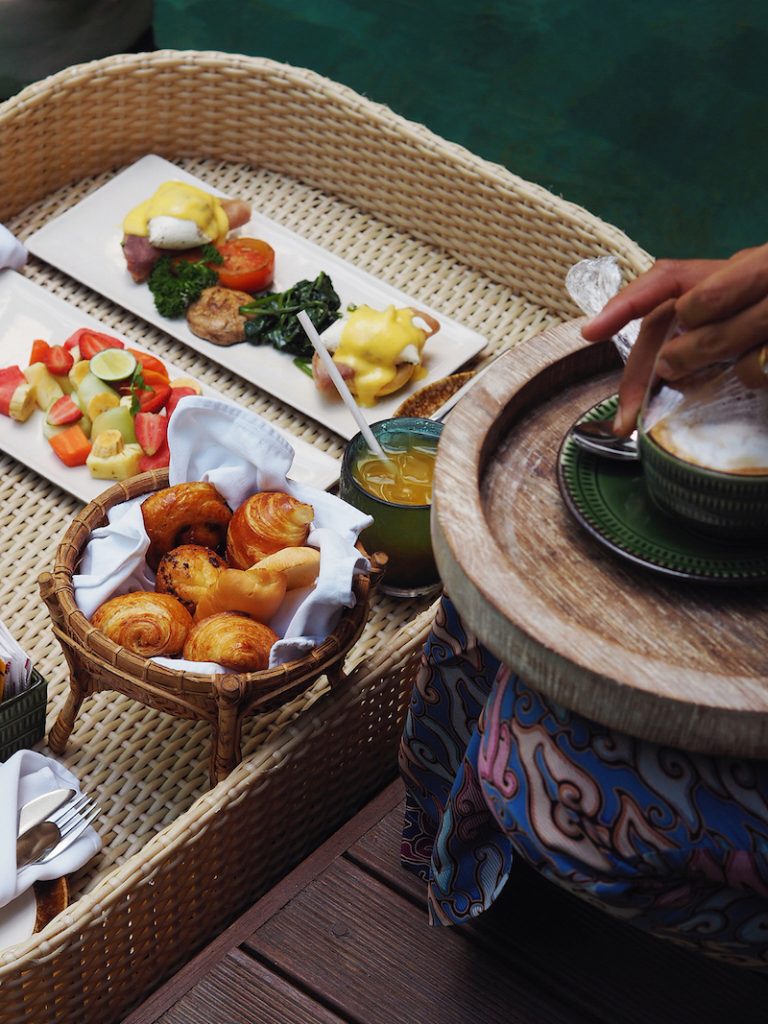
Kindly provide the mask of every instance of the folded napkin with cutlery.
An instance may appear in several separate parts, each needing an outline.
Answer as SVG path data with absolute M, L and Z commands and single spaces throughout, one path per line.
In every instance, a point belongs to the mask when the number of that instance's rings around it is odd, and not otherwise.
M 23 267 L 27 259 L 27 250 L 4 225 L 0 224 L 0 269 L 5 268 L 11 268 L 18 271 Z
M 286 478 L 295 454 L 289 442 L 258 415 L 221 399 L 188 395 L 179 402 L 168 427 L 170 453 L 169 482 L 206 481 L 216 487 L 233 510 L 256 491 L 282 491 L 314 507 L 315 515 L 307 543 L 320 550 L 320 574 L 314 587 L 290 592 L 270 625 L 281 638 L 272 649 L 270 665 L 277 665 L 303 656 L 331 633 L 343 608 L 354 605 L 353 575 L 370 567 L 354 545 L 360 532 L 373 520 L 334 495 Z M 144 496 L 113 507 L 108 514 L 108 525 L 93 531 L 73 580 L 76 604 L 88 619 L 107 598 L 136 590 L 154 590 L 154 578 L 144 561 L 149 542 L 140 509 Z M 187 662 L 179 659 L 155 658 L 157 662 L 174 669 L 208 673 L 222 672 L 221 666 L 206 662 Z
M 21 810 L 30 802 L 46 793 L 63 789 L 79 792 L 79 784 L 75 776 L 57 762 L 34 751 L 21 750 L 0 766 L 0 907 L 4 906 L 31 886 L 35 881 L 57 878 L 77 870 L 101 849 L 101 839 L 90 825 L 79 837 L 60 854 L 45 863 L 33 863 L 17 870 L 16 846 Z

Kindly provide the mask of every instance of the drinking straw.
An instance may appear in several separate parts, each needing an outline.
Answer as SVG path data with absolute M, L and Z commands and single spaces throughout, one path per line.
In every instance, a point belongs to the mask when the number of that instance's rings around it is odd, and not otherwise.
M 337 390 L 353 417 L 370 450 L 380 459 L 385 462 L 391 461 L 388 457 L 375 437 L 358 406 L 355 400 L 326 347 L 323 343 L 306 311 L 302 310 L 297 315 L 298 319 L 319 357 L 322 361 Z

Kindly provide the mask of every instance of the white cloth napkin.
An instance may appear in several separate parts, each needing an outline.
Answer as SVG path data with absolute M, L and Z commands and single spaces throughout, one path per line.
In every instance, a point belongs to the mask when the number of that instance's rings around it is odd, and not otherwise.
M 0 677 L 4 676 L 4 686 L 0 687 L 2 699 L 6 700 L 19 694 L 29 687 L 32 669 L 31 659 L 12 635 L 0 618 Z
M 59 763 L 34 751 L 20 750 L 0 765 L 0 907 L 4 906 L 31 886 L 35 881 L 59 878 L 77 870 L 101 849 L 101 840 L 91 825 L 65 850 L 47 863 L 28 865 L 17 871 L 15 847 L 20 809 L 29 801 L 55 789 L 66 788 L 79 792 L 79 781 Z
M 358 536 L 373 520 L 332 494 L 286 479 L 295 454 L 289 442 L 258 415 L 220 398 L 189 396 L 181 399 L 169 423 L 168 440 L 171 453 L 169 484 L 200 480 L 213 483 L 233 510 L 254 492 L 265 490 L 283 491 L 314 507 L 315 515 L 307 543 L 321 550 L 320 573 L 315 587 L 290 594 L 270 624 L 282 639 L 272 647 L 271 667 L 303 656 L 331 633 L 344 607 L 353 607 L 353 574 L 370 567 L 354 546 Z M 154 577 L 144 563 L 148 543 L 140 508 L 143 496 L 113 507 L 108 514 L 108 525 L 95 530 L 85 550 L 74 583 L 76 605 L 89 618 L 108 597 L 140 589 L 154 589 Z M 200 672 L 222 672 L 222 667 L 207 662 L 186 662 L 179 659 L 155 658 L 157 662 L 170 668 Z
M 18 271 L 23 267 L 26 262 L 28 254 L 26 249 L 4 225 L 0 224 L 0 268 L 11 268 Z

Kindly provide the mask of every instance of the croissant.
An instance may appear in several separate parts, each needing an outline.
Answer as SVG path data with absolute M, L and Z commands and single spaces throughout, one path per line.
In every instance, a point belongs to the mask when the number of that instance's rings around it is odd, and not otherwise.
M 159 593 L 168 594 L 176 598 L 194 615 L 200 599 L 214 587 L 221 572 L 227 568 L 227 563 L 211 549 L 200 545 L 185 544 L 173 549 L 161 557 L 157 570 L 155 589 Z
M 284 574 L 256 568 L 250 570 L 226 569 L 219 573 L 211 589 L 200 598 L 195 615 L 196 622 L 220 612 L 233 611 L 243 612 L 262 622 L 271 618 L 280 606 L 286 593 L 286 578 Z
M 136 654 L 146 657 L 161 655 L 176 656 L 181 652 L 193 624 L 192 616 L 177 599 L 169 595 L 142 591 L 138 591 L 109 599 L 96 610 L 91 620 L 93 625 L 116 643 Z
M 227 530 L 232 514 L 224 499 L 212 484 L 204 482 L 187 482 L 159 490 L 145 499 L 141 507 L 145 528 L 150 540 L 147 563 L 155 570 L 162 556 L 177 546 L 187 543 L 201 543 L 213 549 L 223 548 Z
M 233 515 L 227 531 L 226 557 L 231 566 L 241 569 L 249 568 L 266 556 L 284 547 L 304 545 L 309 532 L 309 525 L 314 517 L 314 510 L 311 505 L 305 504 L 282 492 L 260 492 L 253 495 L 238 507 Z
M 266 570 L 284 573 L 286 580 L 286 590 L 291 590 L 311 586 L 314 582 L 318 575 L 320 566 L 320 550 L 304 546 L 298 547 L 286 547 L 260 560 L 251 570 L 256 569 Z
M 248 672 L 261 671 L 268 666 L 270 650 L 279 637 L 267 626 L 238 612 L 223 612 L 208 617 L 194 625 L 184 646 L 183 658 L 193 661 L 213 661 L 228 669 L 238 672 Z

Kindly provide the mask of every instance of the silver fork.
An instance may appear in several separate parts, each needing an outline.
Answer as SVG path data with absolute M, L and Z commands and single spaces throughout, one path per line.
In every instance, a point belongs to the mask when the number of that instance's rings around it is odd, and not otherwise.
M 82 794 L 81 796 L 55 814 L 51 819 L 58 828 L 60 833 L 60 840 L 53 848 L 39 859 L 38 863 L 45 863 L 56 856 L 77 840 L 97 816 L 99 812 L 99 807 L 89 796 Z
M 91 798 L 85 795 L 80 796 L 53 815 L 39 826 L 34 826 L 23 838 L 31 845 L 28 854 L 21 860 L 17 860 L 17 867 L 33 864 L 47 863 L 62 852 L 78 839 L 99 813 L 99 807 Z M 39 829 L 42 834 L 35 843 L 33 833 Z

